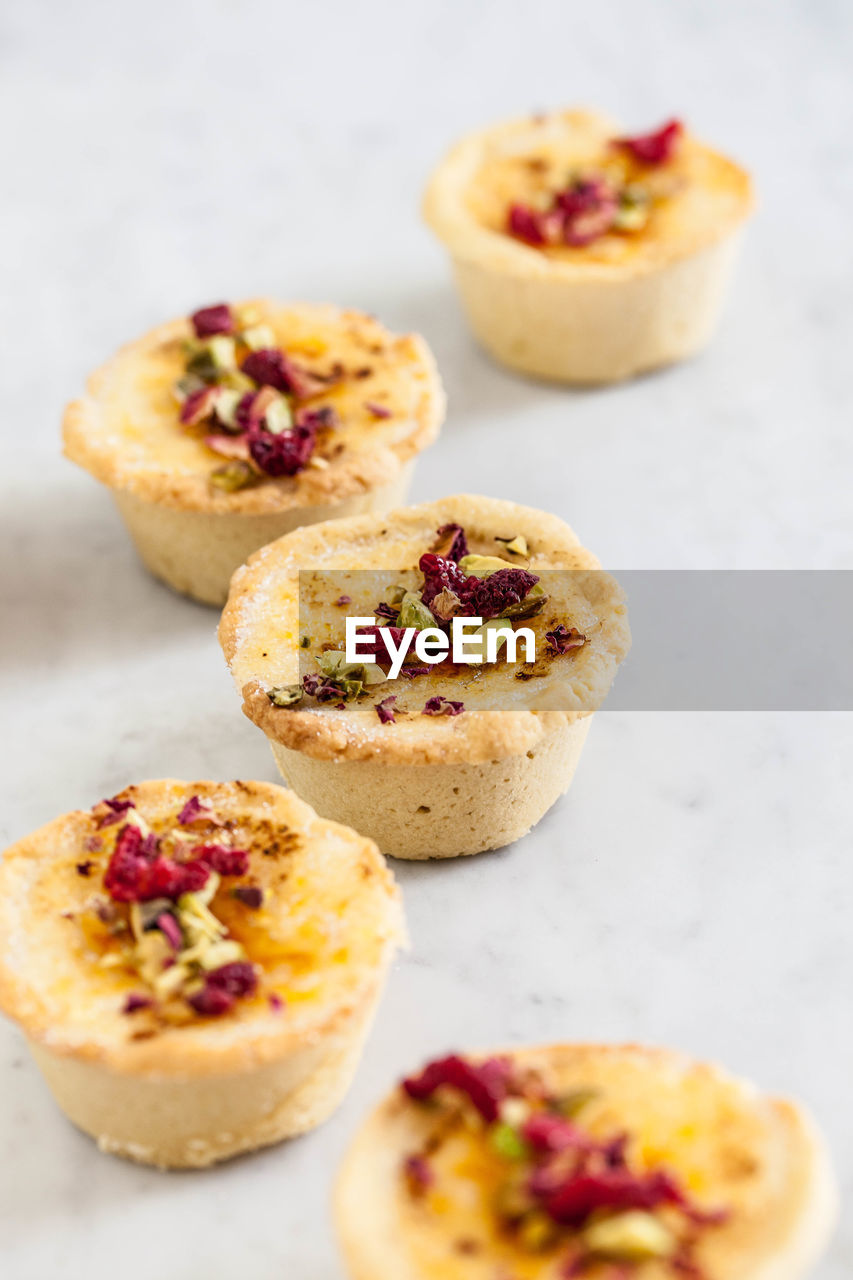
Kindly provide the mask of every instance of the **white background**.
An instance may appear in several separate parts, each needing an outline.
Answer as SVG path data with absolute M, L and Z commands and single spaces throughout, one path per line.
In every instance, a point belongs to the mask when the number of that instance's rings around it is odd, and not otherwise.
M 202 303 L 261 292 L 362 305 L 394 327 L 421 329 L 435 349 L 450 396 L 447 429 L 416 472 L 415 499 L 468 490 L 518 500 L 565 516 L 610 568 L 851 567 L 849 376 L 851 360 L 851 7 L 838 3 L 543 2 L 238 4 L 6 3 L 0 13 L 2 426 L 3 807 L 2 842 L 143 777 L 276 777 L 263 737 L 241 715 L 214 637 L 215 614 L 172 595 L 140 571 L 106 493 L 57 454 L 61 406 L 119 342 Z M 853 1167 L 851 1100 L 851 716 L 601 714 L 570 795 L 516 848 L 455 864 L 399 867 L 415 948 L 397 967 L 349 1102 L 320 1133 L 207 1174 L 159 1175 L 100 1155 L 57 1114 L 14 1028 L 0 1026 L 0 1269 L 5 1279 L 168 1280 L 341 1280 L 327 1210 L 332 1171 L 360 1116 L 403 1069 L 448 1047 L 558 1038 L 631 1038 L 675 1044 L 807 1100 L 825 1126 L 849 1194 Z M 495 118 L 561 104 L 602 105 L 639 130 L 674 113 L 754 170 L 761 198 L 723 329 L 711 350 L 690 365 L 613 390 L 575 394 L 519 381 L 495 368 L 474 348 L 458 313 L 443 255 L 419 221 L 418 198 L 428 169 L 458 133 Z M 853 1228 L 848 1224 L 818 1276 L 840 1280 L 853 1268 Z

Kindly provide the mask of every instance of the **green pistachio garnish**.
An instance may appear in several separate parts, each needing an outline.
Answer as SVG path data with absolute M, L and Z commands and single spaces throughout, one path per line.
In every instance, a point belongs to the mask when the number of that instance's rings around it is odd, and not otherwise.
M 518 1229 L 518 1241 L 522 1249 L 531 1252 L 540 1252 L 545 1250 L 555 1243 L 559 1234 L 559 1229 L 556 1223 L 544 1211 L 534 1210 L 525 1215 Z
M 502 614 L 502 618 L 523 619 L 529 618 L 539 613 L 547 603 L 548 597 L 540 583 L 536 583 L 522 600 L 515 604 L 507 607 Z
M 173 386 L 173 394 L 178 404 L 183 404 L 190 394 L 202 389 L 206 384 L 202 378 L 194 374 L 189 373 L 178 379 Z
M 213 970 L 223 965 L 244 959 L 245 953 L 243 947 L 233 939 L 227 939 L 222 941 L 212 943 L 204 949 L 198 959 L 202 968 L 206 970 Z
M 211 361 L 216 369 L 220 371 L 230 371 L 237 367 L 235 339 L 230 335 L 218 334 L 206 340 Z
M 238 391 L 242 394 L 255 391 L 255 385 L 251 378 L 238 369 L 225 371 L 218 379 L 218 384 L 223 387 Z
M 135 947 L 133 955 L 135 965 L 140 975 L 147 984 L 152 985 L 164 968 L 165 963 L 173 957 L 173 951 L 167 939 L 159 930 L 152 930 L 145 933 Z
M 273 434 L 278 434 L 290 428 L 293 424 L 292 414 L 287 400 L 283 397 L 277 397 L 268 406 L 264 415 L 264 422 L 267 430 Z
M 476 631 L 472 632 L 470 637 L 471 641 L 477 640 L 481 642 L 482 647 L 480 651 L 481 655 L 479 660 L 485 663 L 488 659 L 487 636 L 489 631 L 494 631 L 496 635 L 496 655 L 500 652 L 501 648 L 505 646 L 508 639 L 507 632 L 513 630 L 511 623 L 503 616 L 486 620 Z
M 219 381 L 221 374 L 236 370 L 236 345 L 233 337 L 219 334 L 204 340 L 192 339 L 185 344 L 187 355 L 187 372 L 196 375 L 206 383 Z
M 406 592 L 402 598 L 399 615 L 396 624 L 401 627 L 415 627 L 417 631 L 436 626 L 436 619 L 428 607 L 424 605 L 419 596 L 412 592 Z
M 340 650 L 329 650 L 317 655 L 316 661 L 321 673 L 328 678 L 343 682 L 359 682 L 365 685 L 373 685 L 385 682 L 386 676 L 379 665 L 371 662 L 357 663 L 347 663 L 345 652 Z
M 400 605 L 406 594 L 408 593 L 408 589 L 402 585 L 398 584 L 389 588 L 387 593 L 388 599 L 388 603 L 392 605 Z
M 528 1154 L 529 1148 L 517 1128 L 508 1123 L 502 1122 L 493 1125 L 489 1132 L 490 1142 L 495 1151 L 502 1157 L 509 1160 L 517 1160 L 522 1159 Z
M 234 492 L 247 487 L 256 482 L 259 478 L 257 473 L 248 462 L 238 459 L 234 459 L 215 469 L 210 473 L 209 480 L 213 486 L 227 492 Z
M 617 230 L 628 231 L 636 231 L 642 229 L 648 221 L 651 210 L 651 204 L 649 196 L 645 189 L 635 184 L 627 185 L 620 193 L 619 200 L 619 207 L 615 216 L 614 225 Z
M 300 702 L 304 696 L 304 690 L 302 684 L 291 684 L 293 685 L 275 687 L 268 690 L 267 695 L 272 704 L 279 707 L 290 707 Z
M 271 327 L 265 324 L 256 324 L 244 329 L 240 336 L 244 344 L 252 350 L 268 349 L 276 346 L 275 336 Z
M 501 558 L 471 554 L 459 559 L 459 569 L 467 576 L 473 576 L 483 579 L 498 571 L 509 567 L 508 562 Z
M 669 1228 L 653 1214 L 641 1211 L 629 1211 L 594 1223 L 583 1232 L 583 1243 L 591 1253 L 621 1261 L 632 1262 L 671 1256 L 676 1247 L 676 1240 Z
M 240 428 L 237 419 L 237 409 L 242 399 L 243 393 L 238 390 L 227 387 L 223 387 L 218 390 L 215 405 L 215 410 L 218 421 L 228 430 L 238 432 Z
M 494 540 L 504 544 L 506 551 L 511 554 L 527 558 L 529 554 L 526 538 L 522 535 L 516 535 L 509 539 L 497 537 Z
M 301 637 L 300 642 L 300 647 L 304 649 L 310 648 L 311 642 L 311 637 L 306 634 Z
M 600 1096 L 600 1090 L 593 1087 L 582 1087 L 574 1090 L 558 1099 L 556 1107 L 559 1113 L 569 1119 L 573 1119 L 591 1102 Z

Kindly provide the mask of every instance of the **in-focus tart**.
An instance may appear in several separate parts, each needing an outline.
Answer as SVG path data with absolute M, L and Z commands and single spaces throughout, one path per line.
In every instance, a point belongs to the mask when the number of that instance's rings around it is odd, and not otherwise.
M 768 1097 L 715 1066 L 694 1062 L 670 1051 L 632 1046 L 563 1045 L 515 1051 L 491 1058 L 450 1056 L 408 1079 L 368 1118 L 350 1148 L 337 1183 L 335 1208 L 339 1237 L 354 1280 L 565 1280 L 798 1280 L 815 1261 L 826 1243 L 835 1213 L 835 1186 L 823 1144 L 806 1114 L 795 1103 Z
M 103 1150 L 164 1167 L 199 1167 L 303 1132 L 322 1122 L 339 1103 L 353 1075 L 391 957 L 403 934 L 401 907 L 393 882 L 375 845 L 354 832 L 318 818 L 308 806 L 280 787 L 262 783 L 188 783 L 166 780 L 135 785 L 89 810 L 67 813 L 6 850 L 0 867 L 0 1006 L 22 1029 L 57 1102 L 74 1123 L 95 1138 Z
M 388 855 L 414 859 L 476 853 L 506 844 L 527 832 L 570 785 L 595 707 L 603 700 L 630 642 L 623 592 L 561 519 L 508 502 L 463 495 L 375 517 L 363 517 L 298 531 L 261 550 L 235 576 L 220 626 L 220 639 L 247 714 L 266 733 L 283 777 L 319 811 L 370 835 Z M 502 651 L 495 665 L 463 666 L 450 661 L 428 667 L 408 661 L 392 680 L 381 634 L 449 628 L 451 621 L 465 616 L 522 624 L 537 633 L 536 660 L 509 668 Z M 344 662 L 339 639 L 344 611 L 355 617 L 376 616 L 374 661 L 356 666 Z M 543 585 L 550 571 L 558 571 L 559 589 Z
M 715 328 L 727 286 L 740 228 L 753 204 L 750 178 L 741 168 L 699 142 L 674 119 L 651 134 L 628 137 L 603 115 L 575 110 L 528 117 L 465 137 L 434 172 L 425 196 L 425 219 L 448 247 L 465 310 L 476 336 L 499 361 L 526 374 L 567 383 L 603 383 L 625 378 L 687 357 L 705 345 Z
M 162 326 L 123 348 L 88 380 L 87 396 L 68 405 L 64 421 L 65 453 L 111 489 L 146 567 L 177 590 L 209 604 L 223 603 L 231 574 L 255 549 L 299 526 L 334 517 L 383 510 L 405 498 L 415 456 L 435 439 L 444 415 L 444 396 L 432 356 L 421 337 L 392 335 L 369 315 L 328 305 L 286 304 L 258 300 L 234 306 L 218 304 Z

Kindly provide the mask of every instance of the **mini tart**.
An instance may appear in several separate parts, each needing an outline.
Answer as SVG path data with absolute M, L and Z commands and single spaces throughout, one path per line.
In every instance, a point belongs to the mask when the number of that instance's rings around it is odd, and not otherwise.
M 287 782 L 320 812 L 372 836 L 387 855 L 410 859 L 449 857 L 501 847 L 524 835 L 570 786 L 596 705 L 604 698 L 630 642 L 623 592 L 565 523 L 554 516 L 504 501 L 461 495 L 375 517 L 362 517 L 296 532 L 261 550 L 235 575 L 220 625 L 220 639 L 247 716 L 266 733 L 278 766 Z M 471 552 L 514 561 L 501 539 L 520 538 L 525 549 L 524 566 L 528 570 L 571 569 L 571 599 L 536 619 L 541 629 L 560 618 L 574 623 L 586 635 L 583 648 L 562 658 L 559 710 L 528 709 L 528 682 L 499 677 L 495 669 L 470 668 L 462 680 L 435 675 L 390 682 L 353 702 L 275 706 L 269 692 L 298 681 L 300 650 L 298 576 L 300 570 L 390 570 L 389 581 L 418 578 L 419 558 L 435 544 L 437 531 L 448 525 L 463 526 Z M 366 589 L 353 577 L 352 616 L 370 616 L 376 602 L 357 594 L 375 590 L 380 573 L 372 573 Z M 463 714 L 424 714 L 428 699 L 437 694 L 456 706 L 463 705 Z M 396 720 L 383 724 L 376 703 L 393 694 Z M 494 681 L 500 679 L 499 696 L 510 708 L 495 710 Z
M 607 117 L 587 111 L 573 110 L 529 117 L 469 135 L 457 144 L 433 173 L 425 195 L 424 218 L 448 248 L 462 302 L 475 336 L 498 361 L 524 374 L 564 383 L 609 383 L 678 361 L 700 350 L 713 334 L 725 295 L 741 226 L 754 205 L 750 178 L 743 170 L 687 133 L 666 163 L 641 164 L 613 142 L 622 131 Z M 632 183 L 647 198 L 650 215 L 638 230 L 600 234 L 585 244 L 534 246 L 508 233 L 508 215 L 514 204 L 539 209 L 576 174 L 612 174 L 620 184 Z
M 671 1051 L 635 1046 L 562 1045 L 512 1051 L 499 1059 L 521 1082 L 525 1097 L 507 1096 L 496 1103 L 497 1119 L 485 1119 L 490 1094 L 500 1099 L 499 1072 L 479 1058 L 465 1060 L 487 1084 L 478 1108 L 457 1088 L 444 1084 L 426 1101 L 414 1100 L 400 1087 L 363 1123 L 344 1161 L 334 1195 L 339 1239 L 353 1280 L 492 1280 L 500 1274 L 523 1280 L 684 1280 L 794 1280 L 805 1275 L 825 1247 L 836 1213 L 835 1183 L 822 1141 L 805 1112 L 792 1102 L 769 1097 L 713 1065 L 692 1061 Z M 645 1210 L 617 1207 L 623 1206 L 646 1198 Z M 415 1077 L 411 1085 L 420 1092 L 425 1077 Z M 439 1063 L 435 1077 L 450 1074 Z
M 203 427 L 184 429 L 174 390 L 187 371 L 187 346 L 195 341 L 191 319 L 183 318 L 161 326 L 123 348 L 88 380 L 86 397 L 68 404 L 63 422 L 64 453 L 110 488 L 146 568 L 176 590 L 208 604 L 223 604 L 231 574 L 254 550 L 294 528 L 330 518 L 384 510 L 405 498 L 416 456 L 436 438 L 444 415 L 444 395 L 431 352 L 418 335 L 395 336 L 366 314 L 329 305 L 279 303 L 262 299 L 234 305 L 235 332 L 265 332 L 308 377 L 327 381 L 306 402 L 311 410 L 334 409 L 334 426 L 323 433 L 304 468 L 294 475 L 261 475 L 249 486 L 229 493 L 211 482 L 212 472 L 226 460 L 206 446 Z M 242 363 L 247 349 L 238 341 L 238 363 Z
M 349 1086 L 391 959 L 403 933 L 401 906 L 390 874 L 374 844 L 352 831 L 318 818 L 306 804 L 278 786 L 255 782 L 187 783 L 164 779 L 129 787 L 112 801 L 61 816 L 8 849 L 0 866 L 0 1009 L 17 1022 L 62 1111 L 105 1151 L 163 1167 L 200 1167 L 311 1129 L 333 1112 Z M 159 838 L 171 861 L 143 865 L 145 876 L 159 875 L 161 895 L 136 903 L 115 899 L 130 890 L 115 887 L 114 846 L 127 826 L 137 826 Z M 186 870 L 201 845 L 218 847 L 222 875 L 205 880 L 215 891 L 205 907 L 195 894 L 170 904 L 168 878 L 178 873 L 202 878 L 197 867 Z M 140 911 L 160 920 L 137 933 Z M 169 981 L 180 966 L 180 984 Z

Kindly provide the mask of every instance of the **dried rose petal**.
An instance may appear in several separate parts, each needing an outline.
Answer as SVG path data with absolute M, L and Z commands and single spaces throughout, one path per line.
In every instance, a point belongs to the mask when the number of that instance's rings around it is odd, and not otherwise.
M 560 623 L 551 631 L 545 633 L 545 637 L 548 648 L 554 653 L 562 655 L 575 649 L 581 648 L 586 642 L 586 637 L 575 627 L 567 628 L 564 624 Z
M 556 205 L 563 217 L 563 238 L 566 244 L 575 247 L 585 246 L 607 232 L 612 226 L 619 208 L 618 196 L 614 188 L 603 178 L 580 179 L 556 197 Z
M 410 1191 L 412 1195 L 417 1196 L 423 1195 L 433 1184 L 435 1179 L 433 1170 L 426 1158 L 419 1155 L 411 1155 L 403 1161 L 403 1173 Z
M 328 382 L 313 375 L 292 360 L 283 351 L 273 348 L 264 348 L 251 352 L 245 359 L 241 367 L 243 372 L 261 386 L 271 386 L 284 393 L 289 393 L 299 400 L 307 399 L 328 389 Z
M 90 860 L 86 860 L 76 864 L 75 868 L 78 874 L 84 877 L 88 877 L 91 873 L 94 867 L 94 863 Z
M 395 606 L 385 602 L 382 602 L 374 608 L 373 613 L 376 618 L 384 618 L 392 622 L 396 621 L 400 611 L 399 606 Z
M 232 891 L 232 896 L 251 909 L 258 909 L 262 906 L 263 900 L 263 891 L 260 887 L 247 885 L 242 885 L 235 887 Z
M 249 866 L 249 851 L 238 849 L 229 849 L 224 846 L 215 844 L 204 844 L 192 850 L 193 861 L 202 865 L 222 876 L 239 876 L 247 873 Z
M 375 709 L 380 722 L 384 724 L 396 722 L 395 713 L 391 706 L 396 702 L 396 695 L 390 695 L 375 705 Z
M 423 715 L 438 716 L 442 715 L 455 716 L 461 714 L 465 709 L 463 701 L 451 701 L 439 695 L 436 695 L 427 700 L 422 713 Z
M 197 338 L 201 339 L 219 334 L 233 334 L 236 330 L 236 325 L 234 317 L 228 304 L 216 304 L 211 306 L 197 310 L 190 318 Z
M 219 390 L 215 385 L 201 388 L 189 394 L 181 405 L 179 417 L 181 424 L 189 426 L 195 426 L 210 417 L 214 412 Z
M 348 595 L 341 595 L 335 602 L 336 607 L 344 607 L 352 602 L 352 598 Z
M 193 795 L 183 806 L 177 817 L 178 823 L 183 826 L 190 825 L 202 819 L 220 826 L 222 821 L 217 818 L 209 801 L 203 800 L 197 795 Z
M 479 1064 L 474 1064 L 456 1054 L 431 1062 L 418 1076 L 406 1078 L 402 1086 L 408 1097 L 418 1101 L 427 1101 L 440 1087 L 448 1086 L 467 1096 L 475 1108 L 489 1124 L 498 1118 L 500 1102 L 509 1095 L 511 1088 L 512 1066 L 506 1058 L 491 1058 Z
M 630 137 L 621 137 L 614 140 L 613 146 L 626 150 L 639 162 L 648 165 L 658 165 L 666 163 L 672 159 L 684 132 L 684 127 L 681 121 L 674 118 L 667 122 L 657 130 L 647 134 Z
M 543 246 L 546 242 L 546 238 L 543 228 L 540 215 L 532 209 L 525 205 L 518 203 L 511 205 L 508 212 L 507 229 L 510 234 L 534 246 Z
M 557 1152 L 571 1148 L 587 1148 L 590 1142 L 580 1129 L 562 1116 L 545 1112 L 535 1112 L 526 1119 L 521 1128 L 522 1138 L 537 1151 Z
M 364 406 L 373 417 L 377 419 L 389 419 L 392 415 L 391 410 L 385 406 L 373 401 L 367 401 Z
M 156 923 L 157 927 L 163 934 L 169 943 L 176 952 L 181 950 L 183 943 L 183 936 L 180 927 L 174 917 L 168 912 L 163 912 L 157 918 Z
M 101 801 L 100 805 L 106 806 L 107 812 L 99 817 L 97 823 L 98 828 L 102 829 L 119 821 L 122 816 L 130 810 L 135 808 L 135 804 L 129 800 L 119 800 L 114 798 Z M 100 806 L 95 805 L 96 809 Z
M 154 1003 L 152 997 L 139 993 L 129 993 L 121 1010 L 123 1014 L 131 1014 L 143 1009 L 151 1008 Z
M 215 453 L 222 457 L 244 461 L 248 461 L 250 457 L 249 443 L 244 435 L 237 436 L 221 434 L 212 434 L 204 437 L 204 444 Z
M 457 523 L 447 523 L 439 528 L 436 533 L 436 540 L 431 547 L 431 551 L 439 556 L 457 562 L 470 553 L 464 528 Z
M 276 1012 L 283 1010 L 285 1003 L 281 996 L 274 992 L 268 994 L 268 1002 L 271 1008 Z
M 393 626 L 366 625 L 356 628 L 356 634 L 359 639 L 359 650 L 360 658 L 382 665 L 388 665 L 392 660 L 386 642 L 386 637 L 391 640 L 395 648 L 399 648 L 404 635 L 404 628 Z M 363 643 L 365 639 L 370 639 L 374 642 L 370 644 Z

